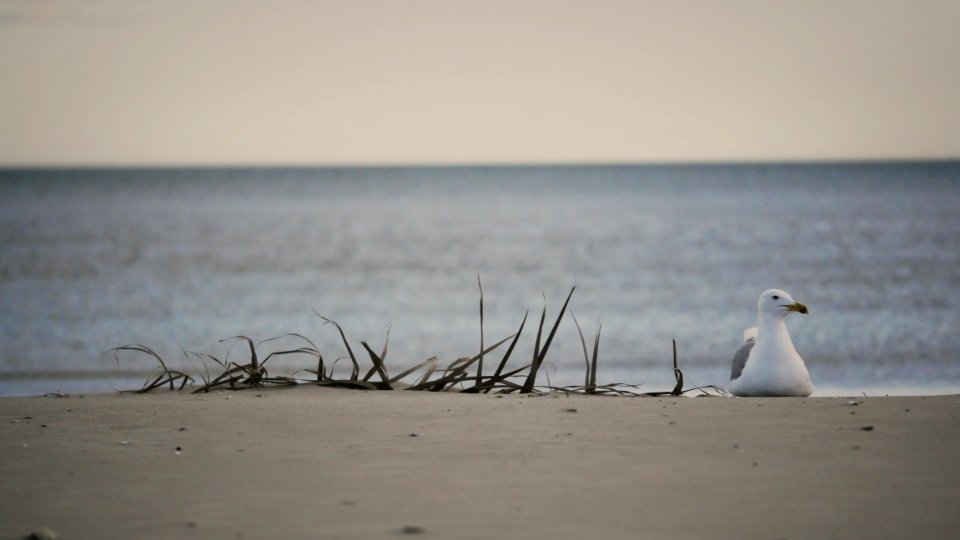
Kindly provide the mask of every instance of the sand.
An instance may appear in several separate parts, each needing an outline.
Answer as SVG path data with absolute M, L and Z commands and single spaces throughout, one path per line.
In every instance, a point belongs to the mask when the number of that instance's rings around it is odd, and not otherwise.
M 570 396 L 527 397 L 413 392 L 371 392 L 312 387 L 191 394 L 167 393 L 0 399 L 0 538 L 17 538 L 45 526 L 64 538 L 461 538 L 946 538 L 960 535 L 960 396 L 853 398 L 786 398 L 625 398 Z

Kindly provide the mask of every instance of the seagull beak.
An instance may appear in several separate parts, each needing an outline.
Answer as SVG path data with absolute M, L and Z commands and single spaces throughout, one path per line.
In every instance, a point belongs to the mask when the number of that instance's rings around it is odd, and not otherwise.
M 781 305 L 789 311 L 792 312 L 797 312 L 803 314 L 808 314 L 808 308 L 804 305 L 800 303 L 795 303 L 791 304 Z

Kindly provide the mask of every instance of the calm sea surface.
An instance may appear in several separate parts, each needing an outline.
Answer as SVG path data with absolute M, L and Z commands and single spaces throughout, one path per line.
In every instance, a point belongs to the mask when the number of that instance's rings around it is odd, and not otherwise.
M 742 330 L 754 323 L 756 298 L 765 288 L 783 288 L 812 310 L 809 316 L 792 315 L 787 324 L 821 394 L 960 392 L 960 163 L 906 164 L 312 169 L 0 170 L 0 396 L 137 387 L 152 364 L 144 358 L 122 357 L 120 365 L 105 350 L 128 343 L 142 343 L 159 351 L 172 365 L 183 365 L 180 347 L 224 357 L 230 345 L 218 340 L 243 333 L 259 340 L 295 331 L 315 340 L 328 362 L 345 355 L 335 328 L 324 326 L 313 310 L 339 321 L 358 351 L 362 339 L 378 350 L 391 326 L 388 366 L 395 372 L 436 354 L 446 363 L 479 350 L 478 273 L 484 283 L 486 344 L 513 333 L 528 309 L 536 320 L 545 300 L 550 321 L 572 285 L 577 285 L 571 305 L 589 341 L 602 322 L 599 382 L 641 383 L 652 391 L 672 388 L 671 339 L 676 339 L 688 383 L 725 385 Z M 583 352 L 575 324 L 568 314 L 548 355 L 550 383 L 583 383 Z M 283 357 L 271 361 L 271 374 L 288 374 L 314 365 L 307 358 Z M 534 337 L 529 324 L 512 361 L 516 367 L 530 358 Z M 246 360 L 246 352 L 237 347 L 230 359 Z M 260 355 L 284 346 L 266 342 Z

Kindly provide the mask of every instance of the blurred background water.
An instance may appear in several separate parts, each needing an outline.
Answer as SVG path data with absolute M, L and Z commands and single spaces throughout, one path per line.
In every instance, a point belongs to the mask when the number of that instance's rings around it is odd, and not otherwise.
M 731 359 L 745 328 L 754 324 L 756 298 L 765 288 L 783 288 L 811 308 L 810 316 L 791 316 L 787 325 L 821 395 L 852 393 L 933 393 L 960 392 L 960 162 L 926 163 L 623 166 L 183 169 L 6 169 L 0 177 L 0 396 L 136 388 L 153 365 L 148 359 L 125 355 L 119 365 L 105 350 L 131 342 L 151 346 L 173 365 L 183 366 L 181 348 L 224 356 L 229 346 L 218 340 L 243 333 L 257 340 L 297 331 L 316 341 L 328 362 L 345 355 L 336 330 L 313 315 L 313 309 L 340 322 L 358 351 L 361 338 L 378 349 L 392 324 L 388 366 L 395 372 L 437 354 L 447 363 L 479 349 L 478 272 L 484 287 L 486 344 L 514 332 L 527 309 L 536 320 L 545 298 L 551 321 L 571 286 L 577 285 L 571 305 L 589 341 L 601 321 L 599 382 L 643 383 L 649 391 L 673 388 L 671 339 L 676 339 L 688 384 L 727 384 Z M 562 323 L 545 368 L 553 385 L 583 383 L 584 361 L 577 329 L 568 315 Z M 271 360 L 271 374 L 288 374 L 314 365 L 308 358 L 284 357 Z M 534 336 L 529 324 L 512 361 L 516 367 L 530 358 Z M 244 360 L 247 352 L 238 347 L 231 359 Z

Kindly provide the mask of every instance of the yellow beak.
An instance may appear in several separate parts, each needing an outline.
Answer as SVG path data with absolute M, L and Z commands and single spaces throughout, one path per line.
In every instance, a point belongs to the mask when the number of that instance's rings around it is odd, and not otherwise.
M 801 313 L 802 314 L 808 314 L 808 308 L 804 305 L 800 303 L 794 303 L 792 304 L 782 305 L 782 307 L 785 307 L 788 311 Z

